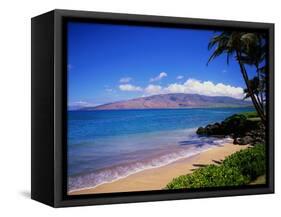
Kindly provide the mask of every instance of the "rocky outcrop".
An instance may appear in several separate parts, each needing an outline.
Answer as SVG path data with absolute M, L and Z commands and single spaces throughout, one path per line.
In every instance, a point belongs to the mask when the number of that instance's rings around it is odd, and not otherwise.
M 244 136 L 234 138 L 234 144 L 243 145 L 251 144 L 251 145 L 263 143 L 264 145 L 265 141 L 265 129 L 263 125 L 261 124 L 254 130 L 252 130 L 248 132 L 246 132 Z
M 264 142 L 265 134 L 265 130 L 263 126 L 259 120 L 255 119 L 250 119 L 245 116 L 246 115 L 240 114 L 236 114 L 231 116 L 230 116 L 220 123 L 210 124 L 205 127 L 199 127 L 196 133 L 201 136 L 229 136 L 233 138 L 234 140 L 234 144 L 244 145 L 249 144 L 265 143 Z

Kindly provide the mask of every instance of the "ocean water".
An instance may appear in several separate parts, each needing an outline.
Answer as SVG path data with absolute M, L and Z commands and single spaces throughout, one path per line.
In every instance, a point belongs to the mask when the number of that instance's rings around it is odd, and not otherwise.
M 90 188 L 107 182 L 111 182 L 115 180 L 146 169 L 163 166 L 183 158 L 189 157 L 231 140 L 227 138 L 198 137 L 195 132 L 199 126 L 204 126 L 208 124 L 218 122 L 233 114 L 246 111 L 252 111 L 252 108 L 195 108 L 191 109 L 166 109 L 144 110 L 119 110 L 97 111 L 68 111 L 68 143 L 67 147 L 68 161 L 68 191 Z

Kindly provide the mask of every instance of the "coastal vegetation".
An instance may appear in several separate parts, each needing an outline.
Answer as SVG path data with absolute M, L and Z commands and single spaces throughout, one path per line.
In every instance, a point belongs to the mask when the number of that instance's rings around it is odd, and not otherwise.
M 204 166 L 204 167 L 197 169 L 192 174 L 183 175 L 172 180 L 166 187 L 168 189 L 196 188 L 213 187 L 234 186 L 238 186 L 259 183 L 257 184 L 265 183 L 266 164 L 265 147 L 265 134 L 264 127 L 260 118 L 256 111 L 251 112 L 244 112 L 230 116 L 220 123 L 210 124 L 205 127 L 199 127 L 196 133 L 200 136 L 215 136 L 224 137 L 228 136 L 234 138 L 234 144 L 241 145 L 252 145 L 248 148 L 235 153 L 229 156 L 221 162 L 215 165 L 213 164 Z
M 255 181 L 259 177 L 264 175 L 266 171 L 266 167 L 265 144 L 256 144 L 255 146 L 247 149 L 242 150 L 231 155 L 227 157 L 224 161 L 217 165 L 209 165 L 205 167 L 197 169 L 193 173 L 185 175 L 180 176 L 172 180 L 166 187 L 166 189 L 198 188 L 215 187 L 225 187 L 246 185 Z

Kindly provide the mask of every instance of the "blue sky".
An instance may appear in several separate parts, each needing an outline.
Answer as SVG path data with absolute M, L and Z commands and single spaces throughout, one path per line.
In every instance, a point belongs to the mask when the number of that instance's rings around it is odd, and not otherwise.
M 238 98 L 242 97 L 241 89 L 245 87 L 237 62 L 232 61 L 227 65 L 225 56 L 220 57 L 211 62 L 208 66 L 206 64 L 211 53 L 207 48 L 208 42 L 215 35 L 214 31 L 170 28 L 120 25 L 91 23 L 87 23 L 69 22 L 68 27 L 68 101 L 69 106 L 93 106 L 116 101 L 157 94 L 181 92 L 188 93 L 196 93 L 213 96 L 214 95 L 223 95 Z

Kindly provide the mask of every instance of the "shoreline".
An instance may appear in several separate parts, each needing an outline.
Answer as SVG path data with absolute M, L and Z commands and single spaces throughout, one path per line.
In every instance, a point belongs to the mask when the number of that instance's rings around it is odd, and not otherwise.
M 219 145 L 195 155 L 186 158 L 180 159 L 176 161 L 166 165 L 159 167 L 147 169 L 130 175 L 126 177 L 115 180 L 111 182 L 101 184 L 92 188 L 76 190 L 69 192 L 68 195 L 95 194 L 101 193 L 124 192 L 141 191 L 156 190 L 160 190 L 166 187 L 166 186 L 172 179 L 177 177 L 181 175 L 192 173 L 193 170 L 208 164 L 217 164 L 218 161 L 222 161 L 228 156 L 240 150 L 245 149 L 249 147 L 249 145 L 240 146 L 229 143 L 224 143 L 226 144 Z

